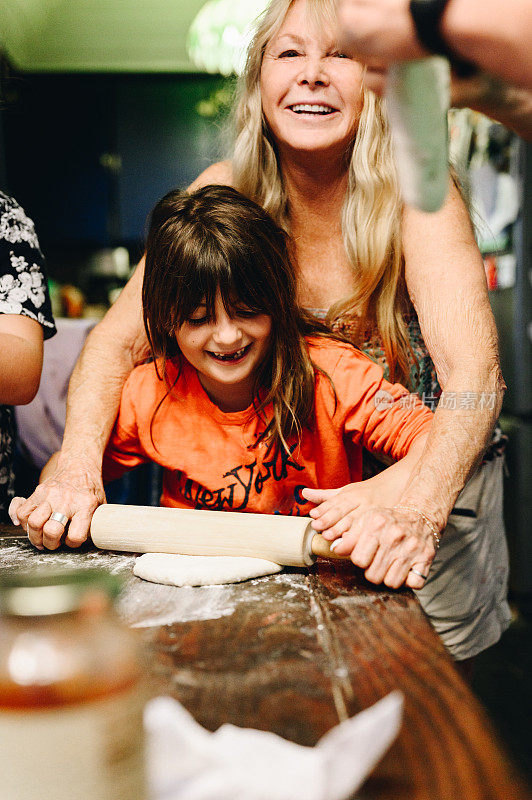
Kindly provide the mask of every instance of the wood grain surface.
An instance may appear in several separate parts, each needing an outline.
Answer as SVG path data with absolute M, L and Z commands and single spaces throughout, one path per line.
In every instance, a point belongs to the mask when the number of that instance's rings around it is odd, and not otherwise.
M 336 723 L 373 704 L 395 688 L 405 697 L 404 723 L 396 742 L 357 795 L 360 800 L 522 800 L 531 796 L 507 759 L 483 709 L 458 674 L 412 593 L 371 586 L 352 565 L 322 560 L 309 570 L 297 569 L 227 588 L 231 612 L 213 619 L 190 619 L 144 629 L 151 692 L 169 694 L 182 702 L 201 724 L 213 731 L 224 722 L 268 730 L 304 745 L 312 745 Z M 17 532 L 6 527 L 0 535 L 0 557 L 3 568 L 26 564 L 36 552 L 24 541 L 6 537 Z M 97 566 L 101 555 L 88 546 L 74 556 L 69 551 L 38 555 L 38 563 Z M 114 571 L 126 570 L 130 596 L 134 599 L 143 582 L 131 576 L 129 562 L 121 561 L 112 567 L 113 554 L 107 554 L 101 565 Z M 178 603 L 183 596 L 197 598 L 199 608 L 207 596 L 205 589 L 166 587 Z

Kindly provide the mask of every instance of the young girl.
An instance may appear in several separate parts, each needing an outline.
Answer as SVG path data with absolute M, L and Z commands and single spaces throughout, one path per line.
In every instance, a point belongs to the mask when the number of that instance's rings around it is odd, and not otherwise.
M 290 261 L 288 237 L 259 206 L 228 187 L 209 186 L 190 194 L 171 192 L 154 208 L 148 234 L 143 292 L 144 322 L 155 361 L 135 368 L 124 386 L 119 414 L 104 459 L 104 476 L 107 481 L 150 459 L 164 467 L 161 505 L 306 516 L 312 507 L 303 494 L 306 487 L 337 487 L 361 479 L 362 447 L 381 452 L 397 461 L 411 451 L 410 459 L 417 460 L 432 418 L 431 412 L 413 400 L 404 387 L 384 382 L 381 368 L 350 345 L 333 336 L 326 327 L 300 310 L 296 304 L 295 273 Z

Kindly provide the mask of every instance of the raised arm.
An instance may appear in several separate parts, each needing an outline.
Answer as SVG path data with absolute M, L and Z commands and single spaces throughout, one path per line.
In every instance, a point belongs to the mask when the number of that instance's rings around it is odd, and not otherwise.
M 148 354 L 148 348 L 142 321 L 141 302 L 141 289 L 144 263 L 141 261 L 134 274 L 115 303 L 89 336 L 74 370 L 69 386 L 66 427 L 62 447 L 53 471 L 26 501 L 15 497 L 9 510 L 13 521 L 22 523 L 35 547 L 58 548 L 65 529 L 59 521 L 49 520 L 51 512 L 59 512 L 71 519 L 65 542 L 72 547 L 79 546 L 88 536 L 90 520 L 96 507 L 105 500 L 101 475 L 102 458 L 104 449 L 117 413 L 122 387 L 133 367 Z
M 482 71 L 469 78 L 452 77 L 451 86 L 451 106 L 455 108 L 471 108 L 497 121 L 523 138 L 528 141 L 532 141 L 532 90 L 513 86 Z
M 504 4 L 497 0 L 448 0 L 441 19 L 440 32 L 447 46 L 458 56 L 475 64 L 483 70 L 521 87 L 532 89 L 532 7 L 529 0 L 507 0 Z M 395 61 L 415 59 L 430 55 L 418 40 L 409 7 L 409 0 L 339 0 L 339 20 L 342 34 L 352 54 L 363 61 L 388 64 Z
M 473 77 L 459 78 L 453 72 L 451 88 L 451 105 L 455 107 L 470 107 L 500 122 L 524 138 L 532 142 L 532 7 L 529 0 L 510 0 L 510 7 L 495 0 L 449 0 L 442 18 L 441 32 L 450 49 L 464 59 L 473 61 L 480 69 Z M 385 92 L 387 66 L 393 62 L 420 58 L 428 55 L 418 40 L 410 13 L 408 0 L 342 0 L 338 3 L 340 28 L 348 50 L 354 57 L 368 64 L 366 86 L 381 95 Z

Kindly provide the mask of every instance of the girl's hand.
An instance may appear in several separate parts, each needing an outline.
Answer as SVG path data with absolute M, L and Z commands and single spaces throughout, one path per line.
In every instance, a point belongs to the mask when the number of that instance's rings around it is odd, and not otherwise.
M 348 555 L 354 564 L 364 569 L 366 580 L 376 584 L 383 583 L 393 589 L 405 585 L 413 589 L 421 589 L 424 585 L 436 552 L 434 538 L 426 523 L 415 513 L 403 509 L 383 508 L 371 508 L 356 516 L 349 529 L 334 544 L 334 552 L 340 555 Z
M 308 514 L 313 518 L 312 526 L 315 530 L 322 533 L 325 539 L 332 541 L 348 531 L 354 520 L 366 509 L 377 506 L 392 507 L 399 502 L 411 472 L 411 464 L 404 459 L 371 478 L 335 489 L 315 489 L 305 488 L 301 494 L 311 502 L 317 504 Z

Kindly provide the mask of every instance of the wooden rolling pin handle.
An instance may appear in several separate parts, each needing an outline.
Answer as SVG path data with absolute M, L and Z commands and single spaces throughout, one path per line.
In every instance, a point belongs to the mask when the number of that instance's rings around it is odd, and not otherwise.
M 105 504 L 97 508 L 91 521 L 91 536 L 95 546 L 105 549 L 132 552 L 174 553 L 186 555 L 210 555 L 243 556 L 267 559 L 283 565 L 300 567 L 312 565 L 318 556 L 329 558 L 340 558 L 330 550 L 328 542 L 311 528 L 311 518 L 249 513 Z
M 330 543 L 320 534 L 316 533 L 312 538 L 311 543 L 311 550 L 314 556 L 338 560 L 349 560 L 349 555 L 339 555 L 330 549 Z

